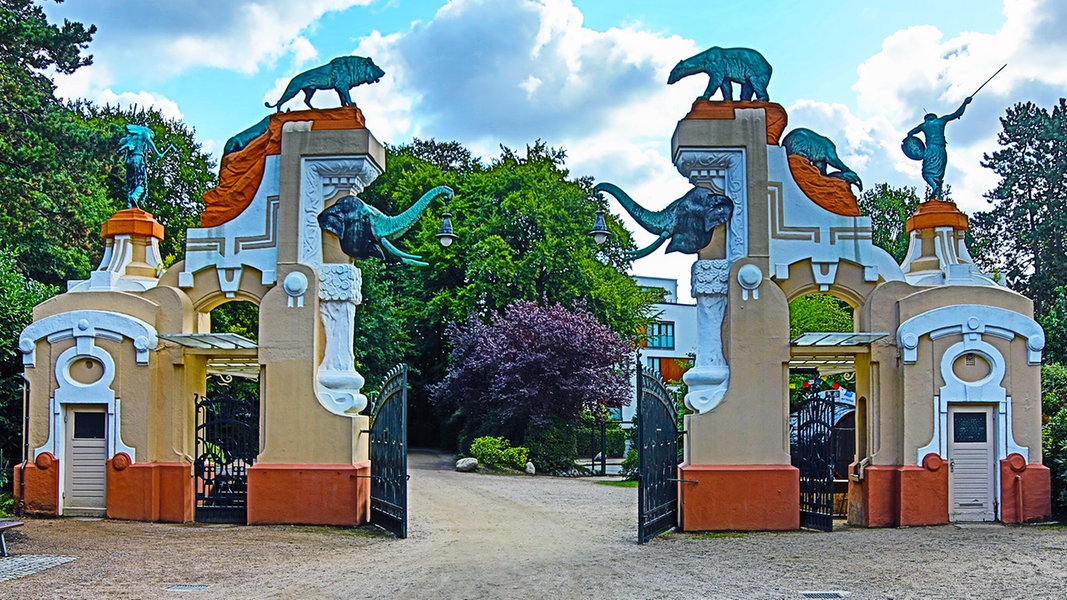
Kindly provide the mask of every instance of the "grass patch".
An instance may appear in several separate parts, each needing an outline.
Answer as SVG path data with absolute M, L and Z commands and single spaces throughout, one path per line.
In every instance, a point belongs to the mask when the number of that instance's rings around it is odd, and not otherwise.
M 617 481 L 596 481 L 597 484 L 611 486 L 616 487 L 631 488 L 635 488 L 639 486 L 639 482 L 635 480 L 621 480 Z

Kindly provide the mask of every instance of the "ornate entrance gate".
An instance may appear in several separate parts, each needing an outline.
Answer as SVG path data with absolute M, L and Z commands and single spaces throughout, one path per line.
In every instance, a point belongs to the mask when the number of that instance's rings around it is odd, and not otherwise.
M 678 436 L 675 399 L 660 378 L 647 369 L 640 369 L 637 378 L 637 411 L 639 479 L 639 508 L 638 541 L 644 543 L 664 532 L 673 529 L 677 523 L 678 495 L 677 485 L 678 447 Z
M 259 451 L 259 394 L 243 393 L 236 381 L 233 387 L 219 386 L 208 396 L 195 395 L 196 417 L 196 457 L 194 463 L 196 494 L 195 517 L 197 521 L 217 523 L 247 523 L 247 469 L 254 463 Z
M 792 465 L 800 470 L 800 523 L 802 527 L 831 532 L 833 525 L 834 456 L 834 407 L 839 394 L 836 390 L 820 390 L 819 386 L 813 385 L 804 389 L 802 399 L 797 411 L 795 428 L 796 442 L 792 456 Z
M 399 538 L 407 538 L 407 365 L 396 365 L 387 375 L 385 382 L 377 395 L 371 419 L 370 438 L 371 482 L 371 522 L 393 533 Z

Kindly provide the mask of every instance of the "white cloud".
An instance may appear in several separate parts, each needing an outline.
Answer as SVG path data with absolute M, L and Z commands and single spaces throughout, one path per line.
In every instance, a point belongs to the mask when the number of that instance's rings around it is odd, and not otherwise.
M 152 107 L 156 109 L 166 118 L 178 120 L 182 120 L 183 116 L 176 103 L 168 98 L 144 91 L 116 93 L 110 89 L 106 89 L 96 94 L 95 101 L 100 104 L 125 107 L 137 106 L 142 107 Z
M 53 20 L 68 18 L 96 24 L 98 28 L 92 47 L 97 64 L 122 65 L 123 71 L 137 71 L 156 78 L 168 78 L 197 67 L 212 67 L 250 74 L 286 55 L 291 55 L 297 65 L 314 58 L 316 53 L 302 33 L 312 30 L 323 14 L 369 3 L 373 0 L 243 0 L 223 2 L 205 2 L 193 0 L 173 0 L 166 2 L 144 2 L 140 0 L 108 0 L 105 10 L 93 3 L 67 3 L 46 7 Z
M 899 31 L 885 39 L 880 52 L 859 65 L 855 89 L 860 113 L 870 115 L 871 133 L 879 137 L 883 155 L 871 157 L 893 166 L 893 172 L 886 174 L 923 190 L 919 164 L 906 159 L 899 150 L 899 141 L 909 129 L 920 122 L 924 112 L 949 113 L 1003 64 L 1009 66 L 982 90 L 961 119 L 948 124 L 949 163 L 944 182 L 953 188 L 953 198 L 967 212 L 989 208 L 982 195 L 996 184 L 995 174 L 980 166 L 983 154 L 995 150 L 1000 117 L 1005 109 L 1017 102 L 1029 100 L 1046 105 L 1055 100 L 1067 83 L 1067 38 L 1061 34 L 1067 21 L 1067 5 L 1053 0 L 1006 0 L 1004 6 L 1005 23 L 994 33 L 965 32 L 948 39 L 934 26 L 918 26 Z

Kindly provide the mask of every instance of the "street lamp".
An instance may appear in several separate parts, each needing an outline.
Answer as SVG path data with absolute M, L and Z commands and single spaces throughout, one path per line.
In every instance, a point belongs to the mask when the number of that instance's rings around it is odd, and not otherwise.
M 451 218 L 452 216 L 448 209 L 448 204 L 446 203 L 445 210 L 442 215 L 442 221 L 439 233 L 435 235 L 442 247 L 448 247 L 459 237 L 454 234 Z
M 611 234 L 607 229 L 603 210 L 598 210 L 596 214 L 594 225 L 592 230 L 588 233 L 593 239 L 596 244 L 603 244 Z

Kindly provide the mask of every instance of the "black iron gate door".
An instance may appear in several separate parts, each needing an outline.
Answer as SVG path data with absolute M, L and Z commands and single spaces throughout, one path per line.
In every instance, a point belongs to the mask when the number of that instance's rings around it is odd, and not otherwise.
M 386 380 L 377 396 L 371 419 L 370 438 L 371 482 L 371 522 L 393 533 L 399 538 L 407 538 L 407 366 L 402 364 L 393 368 L 386 376 Z
M 678 495 L 677 487 L 678 439 L 675 399 L 659 377 L 649 370 L 640 368 L 637 378 L 637 420 L 638 436 L 639 508 L 638 541 L 643 544 L 660 534 L 675 528 L 677 521 Z
M 197 521 L 216 523 L 247 523 L 247 469 L 254 463 L 259 451 L 259 393 L 244 393 L 241 387 L 216 386 L 208 396 L 195 395 L 196 417 L 196 457 L 194 463 L 196 494 L 195 517 Z
M 800 526 L 830 532 L 833 527 L 833 500 L 834 478 L 833 430 L 835 401 L 839 392 L 832 390 L 820 391 L 813 385 L 806 389 L 796 414 L 796 450 L 792 456 L 792 465 L 800 470 Z

